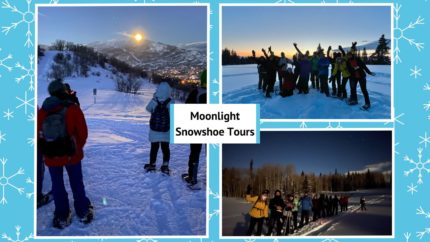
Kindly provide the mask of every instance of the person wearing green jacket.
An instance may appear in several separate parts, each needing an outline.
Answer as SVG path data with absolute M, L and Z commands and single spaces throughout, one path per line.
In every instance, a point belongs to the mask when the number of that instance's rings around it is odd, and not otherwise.
M 340 73 L 341 73 L 342 77 L 342 79 L 341 84 L 339 88 L 338 97 L 343 100 L 343 99 L 347 98 L 346 85 L 351 75 L 349 71 L 348 70 L 347 61 L 349 57 L 350 59 L 350 53 L 349 51 L 347 55 L 342 47 L 343 46 L 338 47 L 341 52 L 342 56 L 337 58 L 336 61 L 335 67 L 332 74 L 332 77 Z

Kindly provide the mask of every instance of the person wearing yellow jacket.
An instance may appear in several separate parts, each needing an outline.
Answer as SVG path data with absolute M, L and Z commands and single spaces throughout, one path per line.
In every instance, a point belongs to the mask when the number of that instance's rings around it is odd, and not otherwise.
M 348 70 L 347 62 L 348 58 L 348 56 L 343 49 L 342 46 L 339 46 L 339 50 L 341 51 L 342 55 L 342 57 L 338 57 L 336 60 L 334 69 L 330 79 L 331 79 L 335 76 L 340 72 L 342 75 L 342 79 L 339 92 L 338 93 L 338 97 L 343 100 L 343 99 L 347 98 L 346 85 L 351 75 L 349 71 Z
M 245 200 L 253 204 L 252 208 L 249 212 L 249 214 L 251 218 L 249 227 L 247 233 L 248 236 L 252 235 L 255 225 L 257 225 L 257 233 L 254 235 L 261 236 L 264 220 L 268 218 L 269 214 L 268 199 L 269 191 L 265 190 L 261 195 L 257 196 L 251 196 L 250 194 L 251 190 L 251 186 L 248 186 L 246 195 Z

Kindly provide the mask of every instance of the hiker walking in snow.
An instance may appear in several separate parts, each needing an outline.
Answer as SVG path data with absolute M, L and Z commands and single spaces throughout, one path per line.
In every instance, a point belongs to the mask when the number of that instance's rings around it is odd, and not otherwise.
M 361 208 L 360 206 L 361 211 L 366 211 L 367 210 L 366 205 L 366 201 L 364 197 L 363 196 L 360 198 L 360 202 Z
M 50 173 L 52 184 L 52 192 L 55 205 L 55 209 L 53 221 L 53 226 L 61 229 L 70 225 L 72 217 L 67 194 L 64 185 L 63 170 L 66 169 L 73 194 L 75 211 L 81 222 L 87 224 L 91 222 L 94 216 L 93 207 L 86 195 L 83 181 L 82 166 L 81 162 L 84 157 L 83 149 L 88 135 L 87 127 L 84 115 L 79 106 L 69 100 L 64 84 L 60 81 L 53 81 L 49 84 L 48 89 L 50 96 L 44 100 L 42 107 L 38 112 L 37 125 L 38 138 L 43 156 Z
M 269 209 L 267 200 L 268 198 L 269 192 L 268 190 L 264 190 L 259 196 L 251 196 L 251 190 L 252 190 L 250 185 L 249 184 L 247 188 L 245 200 L 251 203 L 253 203 L 253 205 L 249 212 L 250 218 L 251 216 L 249 227 L 246 235 L 251 236 L 249 235 L 253 235 L 253 230 L 254 232 L 255 225 L 257 225 L 257 232 L 254 234 L 261 237 L 264 220 L 268 218 L 269 214 Z
M 283 222 L 283 210 L 285 206 L 284 200 L 282 199 L 280 190 L 276 190 L 273 198 L 270 200 L 269 205 L 270 213 L 269 224 L 267 234 L 267 236 L 270 236 L 276 223 L 276 235 L 281 235 L 281 233 Z
M 150 123 L 149 140 L 151 143 L 150 158 L 150 162 L 144 165 L 144 169 L 148 171 L 154 171 L 156 168 L 156 163 L 157 155 L 160 145 L 163 155 L 163 162 L 160 169 L 163 173 L 169 174 L 169 170 L 170 150 L 169 146 L 170 138 L 170 118 L 169 114 L 170 110 L 170 104 L 173 104 L 174 102 L 171 98 L 171 89 L 170 85 L 166 82 L 161 82 L 157 88 L 151 101 L 146 105 L 146 110 L 151 113 Z
M 365 105 L 361 106 L 364 110 L 368 110 L 371 107 L 369 95 L 367 90 L 367 86 L 366 73 L 373 76 L 376 75 L 370 71 L 360 57 L 357 57 L 356 50 L 351 48 L 351 52 L 348 59 L 347 64 L 348 70 L 351 74 L 350 84 L 351 92 L 349 103 L 349 105 L 354 105 L 358 104 L 357 97 L 357 84 L 359 84 L 363 95 L 365 100 Z
M 182 179 L 189 184 L 189 189 L 199 189 L 198 185 L 197 176 L 199 163 L 200 155 L 202 148 L 202 144 L 190 144 L 190 152 L 188 164 L 188 172 L 183 174 L 182 175 Z M 207 80 L 207 72 L 205 69 L 200 76 L 200 87 L 197 88 L 190 92 L 185 102 L 185 103 L 196 104 L 206 104 L 207 96 L 206 90 Z
M 310 213 L 312 209 L 312 199 L 309 197 L 307 191 L 302 198 L 300 202 L 301 212 L 301 216 L 300 227 L 304 227 L 303 226 L 308 224 L 309 223 L 309 219 Z

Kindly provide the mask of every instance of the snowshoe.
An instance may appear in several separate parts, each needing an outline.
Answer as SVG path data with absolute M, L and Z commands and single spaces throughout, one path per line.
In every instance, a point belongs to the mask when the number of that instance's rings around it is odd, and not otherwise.
M 161 172 L 166 175 L 170 175 L 170 170 L 167 165 L 162 165 L 160 169 Z
M 70 210 L 66 218 L 65 219 L 58 217 L 60 216 L 54 215 L 53 223 L 53 226 L 54 228 L 63 229 L 67 227 L 71 224 L 72 220 L 72 214 Z
M 156 170 L 156 166 L 153 164 L 148 163 L 150 164 L 146 164 L 145 163 L 144 168 L 146 171 L 147 172 L 155 172 Z
M 366 104 L 361 107 L 359 108 L 364 111 L 369 111 L 370 107 L 370 105 Z
M 37 207 L 38 208 L 39 208 L 43 206 L 48 204 L 53 201 L 53 198 L 52 191 L 51 191 L 46 194 L 42 194 L 40 198 L 38 196 Z
M 187 174 L 189 173 L 184 173 L 186 174 L 182 174 L 181 176 L 184 182 L 188 183 L 189 185 L 192 181 L 192 178 Z
M 87 212 L 84 216 L 80 218 L 80 222 L 84 224 L 88 224 L 91 223 L 94 218 L 94 209 L 93 205 L 89 205 L 88 211 Z
M 195 181 L 191 181 L 187 186 L 190 190 L 200 190 L 202 189 L 200 185 L 200 184 Z
M 349 100 L 348 103 L 348 105 L 356 105 L 359 103 L 357 101 L 353 100 Z

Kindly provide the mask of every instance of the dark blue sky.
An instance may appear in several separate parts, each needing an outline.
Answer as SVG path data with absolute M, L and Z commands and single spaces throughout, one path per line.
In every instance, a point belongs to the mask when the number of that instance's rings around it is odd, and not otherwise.
M 136 32 L 143 32 L 148 39 L 168 44 L 176 44 L 206 41 L 207 33 L 207 8 L 203 6 L 149 6 L 101 7 L 39 7 L 39 33 L 39 43 L 44 44 L 50 44 L 57 39 L 62 39 L 77 43 L 86 44 L 90 42 L 124 38 L 120 33 L 132 34 Z
M 249 160 L 254 159 L 254 167 L 258 167 L 268 163 L 275 164 L 294 164 L 297 172 L 305 171 L 306 173 L 313 172 L 317 174 L 333 172 L 336 167 L 339 172 L 356 171 L 363 170 L 366 166 L 379 163 L 392 161 L 392 135 L 391 131 L 269 131 L 261 132 L 260 140 L 261 144 L 226 144 L 222 146 L 223 152 L 223 167 L 230 167 L 245 168 L 249 167 Z
M 357 41 L 358 45 L 377 40 L 383 33 L 389 39 L 391 35 L 391 8 L 387 6 L 287 6 L 279 7 L 261 6 L 227 6 L 222 8 L 222 42 L 223 48 L 235 49 L 240 55 L 250 55 L 252 48 L 261 53 L 261 48 L 267 48 L 270 44 L 277 55 L 283 50 L 289 56 L 295 53 L 293 43 L 297 42 L 303 53 L 307 50 L 313 52 L 320 42 L 325 50 L 330 45 L 335 48 L 339 45 L 350 47 L 352 41 Z

